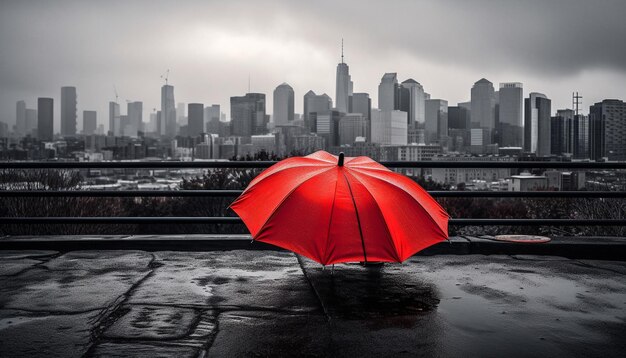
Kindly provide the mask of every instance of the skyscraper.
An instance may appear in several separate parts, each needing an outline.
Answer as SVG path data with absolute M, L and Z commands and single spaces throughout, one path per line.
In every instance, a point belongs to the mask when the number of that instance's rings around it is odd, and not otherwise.
M 110 101 L 109 104 L 109 132 L 114 136 L 121 136 L 120 119 L 120 107 L 118 103 Z
M 316 112 L 316 134 L 324 138 L 326 145 L 327 149 L 331 147 L 339 145 L 339 122 L 344 113 L 334 110 L 330 110 L 325 112 Z
M 522 147 L 523 143 L 523 87 L 522 83 L 513 82 L 515 83 L 500 83 L 499 100 L 498 131 L 500 140 L 499 144 L 503 147 Z
M 601 102 L 596 103 L 590 107 L 589 116 L 590 132 L 589 130 L 590 151 L 591 159 L 599 159 L 607 156 L 609 160 L 626 160 L 626 103 L 620 100 L 614 99 L 606 99 Z
M 37 135 L 37 124 L 38 126 L 37 110 L 33 109 L 28 109 L 27 107 L 26 112 L 26 119 L 25 130 L 24 135 L 26 136 L 31 135 L 29 136 L 36 137 Z
M 267 131 L 267 123 L 265 94 L 259 93 L 248 93 L 244 96 L 234 97 L 230 97 L 231 111 L 231 134 L 235 136 L 249 136 L 257 134 L 265 134 Z
M 368 123 L 364 118 L 363 114 L 359 113 L 350 113 L 341 117 L 339 121 L 339 125 L 338 129 L 339 135 L 339 145 L 353 145 L 357 137 L 364 137 L 364 138 L 368 136 Z
M 494 89 L 492 83 L 484 78 L 483 78 L 475 83 L 471 90 L 471 118 L 472 128 L 480 128 L 488 131 L 488 137 L 485 142 L 489 144 L 493 143 L 492 137 L 495 130 L 495 105 L 496 103 Z
M 429 99 L 425 101 L 425 112 L 426 117 L 425 128 L 425 136 L 426 144 L 440 144 L 443 140 L 447 142 L 448 132 L 448 103 L 446 100 L 436 99 Z
M 551 102 L 544 94 L 531 92 L 525 100 L 524 146 L 525 152 L 535 153 L 538 157 L 549 156 L 551 151 Z
M 204 111 L 205 131 L 206 133 L 217 134 L 221 133 L 220 128 L 221 125 L 220 120 L 220 116 L 221 110 L 219 104 L 213 104 L 213 105 L 205 107 Z
M 425 94 L 422 85 L 413 79 L 407 79 L 401 83 L 399 103 L 399 109 L 402 111 L 407 112 L 409 127 L 417 128 L 419 123 L 423 126 L 425 122 Z
M 24 136 L 27 134 L 25 129 L 26 125 L 26 106 L 25 101 L 21 100 L 16 103 L 16 131 L 19 136 Z
M 275 126 L 291 124 L 294 119 L 294 92 L 292 87 L 286 83 L 282 83 L 281 85 L 277 86 L 273 93 L 273 121 Z
M 77 96 L 75 87 L 66 86 L 61 88 L 61 136 L 76 136 L 77 114 Z
M 378 89 L 378 108 L 383 111 L 386 110 L 390 111 L 399 109 L 398 86 L 397 73 L 385 73 L 381 79 Z
M 407 113 L 397 110 L 390 110 L 372 109 L 371 116 L 371 142 L 383 145 L 407 145 Z
M 204 129 L 204 105 L 200 103 L 189 103 L 188 106 L 188 136 L 195 138 L 201 136 L 201 134 L 205 132 Z
M 311 132 L 315 133 L 317 132 L 316 123 L 316 118 L 317 113 L 321 113 L 329 111 L 332 107 L 332 99 L 325 93 L 321 95 L 317 95 L 311 90 L 304 95 L 303 109 L 303 113 L 305 125 Z
M 171 138 L 175 137 L 176 133 L 176 112 L 174 94 L 174 87 L 166 84 L 162 86 L 161 91 L 161 119 L 159 122 L 157 119 L 157 124 L 159 125 L 158 132 L 159 135 L 164 136 Z
M 53 98 L 38 98 L 38 110 L 37 108 L 38 116 L 38 139 L 42 141 L 52 141 L 54 136 L 53 135 Z
M 557 111 L 556 115 L 551 117 L 551 153 L 554 155 L 562 155 L 568 153 L 573 153 L 573 141 L 572 130 L 574 115 L 574 111 L 570 109 L 561 109 Z
M 83 113 L 83 134 L 86 135 L 90 135 L 95 134 L 97 127 L 97 113 L 96 111 L 84 110 Z
M 127 105 L 127 110 L 128 122 L 127 127 L 122 129 L 125 136 L 138 136 L 138 131 L 142 130 L 143 107 L 143 103 L 139 101 L 134 102 L 129 102 Z
M 342 48 L 341 63 L 337 64 L 336 75 L 336 94 L 335 101 L 336 109 L 341 112 L 345 113 L 349 112 L 350 97 L 352 94 L 352 87 L 353 87 L 350 74 L 349 73 L 349 66 L 344 62 L 343 47 L 343 39 L 342 42 Z

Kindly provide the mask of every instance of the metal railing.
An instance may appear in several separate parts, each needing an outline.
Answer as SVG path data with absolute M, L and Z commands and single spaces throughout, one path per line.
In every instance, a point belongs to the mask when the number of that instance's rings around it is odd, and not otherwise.
M 132 169 L 219 168 L 266 168 L 276 163 L 272 161 L 205 161 L 183 162 L 168 161 L 116 162 L 52 162 L 0 162 L 0 170 L 13 169 Z M 545 162 L 523 161 L 416 161 L 412 162 L 400 161 L 380 162 L 390 168 L 483 168 L 487 169 L 502 168 L 547 169 L 588 169 L 593 170 L 626 169 L 626 162 Z M 0 198 L 7 197 L 235 197 L 241 194 L 242 190 L 0 190 Z M 0 224 L 242 224 L 238 217 L 186 217 L 1 217 Z M 430 195 L 438 197 L 545 198 L 626 198 L 626 191 L 532 191 L 526 192 L 500 191 L 429 191 Z M 454 218 L 449 221 L 449 225 L 468 226 L 523 226 L 534 225 L 557 226 L 626 226 L 626 221 L 618 219 L 589 219 L 583 220 L 561 219 L 488 219 Z

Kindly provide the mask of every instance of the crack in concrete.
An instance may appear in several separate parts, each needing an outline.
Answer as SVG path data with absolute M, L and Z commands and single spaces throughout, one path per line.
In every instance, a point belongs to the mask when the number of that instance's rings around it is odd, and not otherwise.
M 604 267 L 601 267 L 586 263 L 576 259 L 571 259 L 572 262 L 576 265 L 589 268 L 592 268 L 609 272 L 621 275 L 626 275 L 625 273 L 619 271 Z
M 151 255 L 151 259 L 146 267 L 150 269 L 150 271 L 134 284 L 124 294 L 120 295 L 112 305 L 104 308 L 96 321 L 101 323 L 92 329 L 91 336 L 91 344 L 83 356 L 83 357 L 87 357 L 93 354 L 93 350 L 96 345 L 100 341 L 100 337 L 105 330 L 109 327 L 127 311 L 121 309 L 124 303 L 129 299 L 136 288 L 154 274 L 156 268 L 153 265 L 156 259 L 155 255 L 152 253 L 148 253 Z

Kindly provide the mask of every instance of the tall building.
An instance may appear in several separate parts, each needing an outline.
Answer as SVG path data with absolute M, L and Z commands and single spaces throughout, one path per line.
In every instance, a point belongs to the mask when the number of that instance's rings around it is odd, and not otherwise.
M 329 111 L 333 106 L 331 98 L 325 93 L 321 95 L 317 95 L 311 90 L 304 95 L 303 110 L 304 122 L 306 127 L 313 133 L 317 133 L 316 122 L 316 117 L 317 113 L 321 113 Z
M 383 111 L 391 111 L 399 109 L 398 82 L 397 77 L 397 73 L 385 73 L 381 79 L 378 89 L 378 108 Z
M 174 93 L 174 87 L 166 84 L 162 86 L 161 91 L 161 118 L 160 122 L 157 117 L 157 123 L 159 127 L 157 131 L 159 135 L 171 138 L 174 138 L 176 134 L 176 113 Z
M 27 133 L 25 128 L 26 126 L 26 105 L 25 101 L 21 100 L 16 103 L 16 126 L 15 126 L 18 136 L 25 136 Z
M 97 113 L 96 111 L 84 110 L 83 113 L 83 134 L 86 135 L 90 135 L 95 134 L 97 127 Z
M 407 145 L 407 113 L 399 110 L 390 110 L 372 109 L 371 116 L 371 142 L 383 145 Z
M 134 102 L 129 102 L 127 105 L 127 109 L 128 123 L 126 128 L 121 128 L 125 136 L 129 136 L 136 137 L 139 131 L 144 129 L 142 128 L 143 120 L 143 103 L 139 101 Z
M 371 116 L 371 99 L 368 93 L 354 93 L 352 96 L 352 109 L 351 113 L 360 113 L 366 121 L 369 121 Z
M 77 96 L 75 87 L 66 86 L 61 88 L 61 136 L 76 136 L 77 114 Z
M 281 85 L 277 86 L 273 93 L 273 121 L 275 126 L 284 125 L 293 123 L 294 117 L 294 90 L 288 83 L 282 83 Z
M 572 134 L 574 115 L 574 111 L 570 109 L 562 109 L 557 111 L 556 115 L 551 117 L 551 153 L 554 155 L 563 155 L 569 153 L 573 153 L 573 138 Z
M 121 136 L 120 121 L 120 107 L 118 103 L 110 101 L 109 104 L 109 132 L 114 136 Z
M 522 147 L 523 143 L 523 87 L 522 83 L 512 82 L 514 83 L 501 83 L 499 93 L 498 129 L 499 143 L 500 147 Z
M 230 97 L 231 111 L 231 134 L 234 136 L 243 136 L 247 137 L 258 134 L 266 134 L 267 130 L 267 122 L 265 94 L 259 93 L 248 93 L 244 96 L 234 97 Z
M 33 109 L 26 109 L 26 119 L 24 135 L 26 136 L 31 135 L 29 136 L 36 137 L 37 135 L 37 127 L 38 123 L 37 114 L 37 110 Z
M 340 112 L 347 113 L 349 112 L 350 104 L 350 97 L 352 94 L 352 88 L 353 86 L 349 72 L 349 66 L 344 62 L 343 47 L 343 40 L 342 43 L 342 48 L 341 63 L 337 64 L 336 75 L 336 93 L 335 102 L 336 110 Z
M 436 99 L 427 99 L 425 103 L 426 120 L 425 125 L 425 136 L 426 144 L 439 144 L 443 141 L 447 142 L 448 132 L 448 103 L 446 100 Z
M 421 84 L 412 79 L 407 79 L 401 83 L 399 103 L 399 108 L 400 110 L 408 113 L 408 120 L 409 128 L 418 128 L 419 125 L 423 126 L 425 122 L 425 93 Z
M 38 123 L 37 127 L 38 129 L 38 133 L 37 138 L 42 141 L 52 141 L 54 136 L 53 133 L 53 98 L 38 98 L 38 107 L 37 111 L 38 115 Z
M 494 89 L 492 83 L 484 78 L 483 78 L 475 83 L 471 90 L 471 118 L 472 128 L 477 128 L 486 129 L 489 133 L 486 143 L 493 143 L 492 137 L 495 130 L 495 109 L 496 101 Z
M 327 148 L 339 145 L 339 122 L 341 118 L 344 114 L 336 110 L 331 110 L 324 112 L 316 112 L 316 134 L 319 136 L 324 138 L 325 144 Z
M 596 103 L 590 107 L 589 114 L 589 131 L 590 153 L 591 158 L 596 160 L 601 158 L 606 157 L 610 160 L 626 160 L 626 103 L 620 100 L 614 99 L 606 99 L 601 102 Z
M 205 129 L 206 133 L 216 134 L 220 134 L 220 128 L 221 124 L 220 121 L 220 117 L 221 109 L 219 104 L 214 104 L 204 108 L 204 115 Z
M 189 103 L 188 106 L 188 136 L 195 138 L 201 136 L 201 134 L 205 132 L 204 127 L 204 105 L 200 103 Z
M 338 145 L 353 145 L 357 137 L 367 138 L 368 134 L 368 123 L 364 117 L 362 113 L 350 113 L 346 114 L 340 118 L 338 130 L 339 134 L 339 138 Z
M 549 156 L 551 152 L 551 101 L 544 94 L 531 92 L 525 100 L 524 146 L 524 151 L 531 153 L 535 153 L 538 157 Z

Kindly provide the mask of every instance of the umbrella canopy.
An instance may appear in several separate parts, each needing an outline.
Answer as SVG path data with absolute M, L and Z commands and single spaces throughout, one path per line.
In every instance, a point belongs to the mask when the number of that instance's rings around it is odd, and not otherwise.
M 420 250 L 447 239 L 449 215 L 433 198 L 414 181 L 403 175 L 396 173 L 367 157 L 337 157 L 322 150 L 307 156 L 288 158 L 270 167 L 255 178 L 231 207 L 243 220 L 255 240 L 275 245 L 298 253 L 325 265 L 346 262 L 373 261 L 402 262 Z

